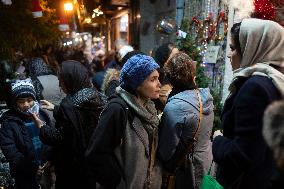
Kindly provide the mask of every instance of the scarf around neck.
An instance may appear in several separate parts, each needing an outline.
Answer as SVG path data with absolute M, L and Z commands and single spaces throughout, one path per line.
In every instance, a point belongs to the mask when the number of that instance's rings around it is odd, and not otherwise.
M 127 104 L 131 109 L 137 116 L 141 121 L 144 127 L 148 134 L 152 136 L 152 135 L 156 130 L 157 129 L 159 124 L 159 120 L 157 115 L 157 111 L 154 104 L 151 100 L 149 100 L 142 106 L 140 105 L 136 96 L 132 94 L 129 93 L 125 90 L 119 86 L 119 87 L 116 88 L 117 93 Z

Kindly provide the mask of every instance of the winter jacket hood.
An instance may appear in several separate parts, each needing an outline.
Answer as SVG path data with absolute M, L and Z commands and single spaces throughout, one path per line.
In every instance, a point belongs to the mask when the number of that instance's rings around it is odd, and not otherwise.
M 173 107 L 169 107 L 171 108 L 175 108 L 180 106 L 184 106 L 191 105 L 197 109 L 195 110 L 199 110 L 200 107 L 198 97 L 196 94 L 197 93 L 193 90 L 187 90 L 182 92 L 181 92 L 169 98 L 168 101 L 169 105 Z M 213 102 L 213 97 L 211 96 L 209 88 L 201 88 L 200 90 L 199 88 L 201 98 L 202 100 L 203 109 L 202 113 L 205 115 L 208 115 L 213 112 L 214 107 Z M 170 102 L 175 102 L 173 103 L 169 103 Z
M 106 72 L 104 78 L 101 89 L 102 89 L 103 93 L 105 93 L 105 95 L 108 90 L 110 86 L 110 83 L 114 80 L 118 82 L 119 84 L 119 81 L 120 71 L 116 69 L 109 68 Z

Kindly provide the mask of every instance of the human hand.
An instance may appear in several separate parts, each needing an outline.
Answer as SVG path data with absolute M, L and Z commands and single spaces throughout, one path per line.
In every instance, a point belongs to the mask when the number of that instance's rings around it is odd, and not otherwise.
M 221 130 L 216 130 L 213 135 L 213 139 L 218 136 L 223 136 L 223 132 L 222 134 Z
M 45 122 L 41 120 L 37 114 L 36 113 L 32 113 L 31 111 L 31 115 L 35 124 L 38 128 L 40 128 L 45 125 Z
M 50 110 L 54 110 L 54 104 L 53 104 L 50 102 L 46 100 L 42 100 L 40 101 L 41 103 L 41 107 L 44 109 Z
M 43 175 L 44 170 L 42 166 L 39 166 L 37 170 L 36 175 L 37 176 L 39 177 Z

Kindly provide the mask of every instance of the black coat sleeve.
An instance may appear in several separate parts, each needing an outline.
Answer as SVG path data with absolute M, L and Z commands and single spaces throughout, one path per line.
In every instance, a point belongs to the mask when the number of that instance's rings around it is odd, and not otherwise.
M 38 167 L 36 163 L 37 162 L 32 161 L 35 159 L 29 155 L 31 154 L 24 155 L 24 154 L 17 146 L 15 141 L 20 140 L 16 137 L 20 134 L 16 130 L 20 128 L 19 127 L 15 122 L 10 122 L 6 121 L 8 122 L 4 122 L 1 124 L 0 135 L 0 145 L 3 152 L 3 153 L 8 161 L 9 161 L 12 173 L 31 174 L 35 174 L 36 171 Z
M 96 180 L 99 183 L 107 189 L 111 188 L 115 188 L 120 182 L 121 178 L 121 170 L 118 165 L 118 163 L 114 155 L 114 148 L 121 144 L 122 135 L 124 128 L 124 124 L 126 124 L 126 112 L 120 104 L 116 103 L 109 103 L 107 107 L 103 111 L 100 118 L 96 129 L 91 138 L 89 145 L 85 154 L 87 159 L 88 167 L 91 167 Z
M 265 155 L 267 149 L 265 146 L 264 141 L 262 137 L 262 122 L 263 114 L 266 108 L 270 102 L 269 93 L 260 83 L 254 82 L 249 82 L 242 87 L 236 97 L 234 104 L 235 108 L 234 117 L 235 128 L 234 129 L 234 137 L 233 139 L 221 136 L 216 137 L 213 142 L 213 154 L 214 160 L 220 165 L 224 167 L 235 167 L 235 171 L 239 170 L 241 172 L 249 168 L 249 165 L 257 164 L 257 162 L 261 162 Z M 226 125 L 229 127 L 231 125 Z
M 60 106 L 57 108 L 56 115 L 56 120 L 55 127 L 48 125 L 41 127 L 40 132 L 40 138 L 43 143 L 51 146 L 55 146 L 62 145 L 63 141 L 72 141 L 72 139 L 68 140 L 67 137 L 68 136 L 73 136 L 72 133 L 71 121 L 68 119 L 64 112 L 64 110 L 62 106 Z

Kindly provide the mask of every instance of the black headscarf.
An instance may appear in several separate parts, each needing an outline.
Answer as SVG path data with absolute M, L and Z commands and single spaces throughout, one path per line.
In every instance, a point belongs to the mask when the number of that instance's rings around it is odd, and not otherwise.
M 37 77 L 47 75 L 54 74 L 49 66 L 49 65 L 46 64 L 42 58 L 38 57 L 35 57 L 30 60 L 30 61 L 27 68 L 28 74 L 31 77 L 33 85 L 35 89 L 36 93 L 36 99 L 38 100 L 43 99 L 42 90 L 43 92 L 43 87 L 41 83 Z
M 49 66 L 49 65 L 46 64 L 43 59 L 39 57 L 34 57 L 36 58 L 32 58 L 29 63 L 28 68 L 28 73 L 30 77 L 35 77 L 39 76 L 46 75 L 54 74 Z
M 89 73 L 85 66 L 80 63 L 80 62 L 72 60 L 62 61 L 60 76 L 60 80 L 63 80 L 65 88 L 66 88 L 68 94 L 72 95 L 79 91 L 80 89 L 87 88 L 92 86 Z

